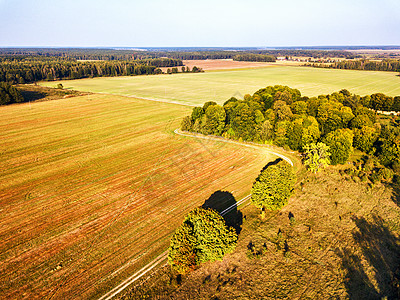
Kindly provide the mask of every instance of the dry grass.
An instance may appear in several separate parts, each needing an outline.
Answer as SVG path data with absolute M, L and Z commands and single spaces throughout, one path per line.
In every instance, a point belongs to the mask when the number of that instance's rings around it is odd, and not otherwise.
M 261 150 L 243 148 L 239 146 L 178 136 L 173 133 L 182 118 L 190 112 L 189 107 L 106 95 L 88 95 L 73 98 L 1 107 L 0 134 L 0 238 L 0 292 L 3 298 L 14 299 L 51 298 L 56 299 L 93 298 L 104 293 L 166 249 L 170 235 L 190 209 L 201 204 L 216 190 L 228 190 L 238 199 L 247 194 L 258 171 L 271 157 Z
M 178 283 L 167 267 L 154 274 L 143 284 L 132 288 L 119 297 L 125 299 L 138 299 L 142 297 L 148 297 L 164 299 L 379 299 L 386 296 L 390 299 L 395 299 L 400 295 L 393 287 L 400 277 L 394 273 L 400 262 L 400 210 L 393 190 L 382 185 L 371 186 L 366 183 L 355 182 L 340 175 L 337 168 L 331 168 L 323 173 L 305 177 L 287 206 L 279 212 L 271 212 L 263 221 L 259 217 L 259 212 L 251 205 L 241 211 L 246 215 L 237 250 L 220 262 L 206 264 Z M 254 245 L 255 252 L 259 251 L 259 258 L 248 258 L 250 243 Z M 289 220 L 289 213 L 293 214 L 294 219 Z

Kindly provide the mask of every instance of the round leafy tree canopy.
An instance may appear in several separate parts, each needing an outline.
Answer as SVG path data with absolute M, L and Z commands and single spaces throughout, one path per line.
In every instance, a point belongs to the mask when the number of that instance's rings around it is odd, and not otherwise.
M 174 269 L 180 273 L 185 273 L 194 268 L 201 263 L 208 261 L 213 261 L 222 259 L 225 254 L 232 252 L 236 245 L 238 237 L 234 229 L 227 227 L 223 218 L 217 212 L 212 209 L 196 208 L 189 213 L 180 227 L 175 232 L 171 239 L 170 244 L 168 258 L 170 264 Z
M 281 208 L 286 204 L 288 199 L 292 193 L 294 185 L 296 180 L 294 171 L 292 166 L 283 160 L 279 159 L 272 163 L 269 163 L 261 172 L 253 184 L 251 200 L 256 207 L 272 210 L 276 210 Z

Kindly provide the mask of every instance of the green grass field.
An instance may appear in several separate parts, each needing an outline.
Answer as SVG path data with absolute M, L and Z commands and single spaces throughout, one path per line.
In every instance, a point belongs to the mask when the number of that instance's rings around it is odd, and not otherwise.
M 393 96 L 400 95 L 400 78 L 397 73 L 385 72 L 342 70 L 287 66 L 273 66 L 269 67 L 256 69 L 213 71 L 203 73 L 125 77 L 102 78 L 61 81 L 65 88 L 75 89 L 81 91 L 105 93 L 153 99 L 192 105 L 201 105 L 207 101 L 215 101 L 221 104 L 232 96 L 236 96 L 253 93 L 257 90 L 266 86 L 280 84 L 299 89 L 304 96 L 316 96 L 322 94 L 328 94 L 346 88 L 351 92 L 361 95 L 371 94 L 376 92 L 380 92 Z M 60 82 L 42 82 L 47 86 L 54 87 Z
M 93 298 L 104 294 L 166 249 L 171 234 L 183 220 L 183 216 L 191 209 L 202 204 L 210 195 L 219 190 L 231 192 L 238 201 L 250 192 L 252 182 L 262 168 L 273 156 L 264 151 L 226 143 L 179 136 L 173 133 L 182 118 L 190 112 L 190 108 L 180 105 L 153 102 L 118 96 L 93 94 L 85 96 L 42 102 L 20 104 L 0 107 L 0 239 L 0 298 L 15 299 L 56 299 Z

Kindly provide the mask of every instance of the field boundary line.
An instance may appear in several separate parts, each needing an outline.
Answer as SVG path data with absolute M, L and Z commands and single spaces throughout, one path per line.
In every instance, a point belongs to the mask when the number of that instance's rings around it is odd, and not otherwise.
M 163 252 L 153 260 L 143 267 L 138 271 L 129 277 L 117 286 L 99 298 L 97 300 L 109 300 L 121 292 L 130 285 L 145 275 L 153 269 L 159 265 L 163 265 L 167 263 L 166 261 L 168 253 L 168 250 L 166 250 Z M 235 209 L 240 205 L 249 200 L 251 196 L 251 193 L 240 200 L 230 206 L 221 212 L 220 215 L 223 216 L 231 211 Z
M 127 95 L 115 93 L 103 92 L 92 92 L 95 94 L 107 95 L 123 97 L 132 98 L 140 100 L 150 101 L 157 102 L 179 105 L 191 107 L 197 107 L 195 106 L 197 105 L 193 104 L 184 103 L 172 100 L 162 99 L 148 98 L 132 95 Z

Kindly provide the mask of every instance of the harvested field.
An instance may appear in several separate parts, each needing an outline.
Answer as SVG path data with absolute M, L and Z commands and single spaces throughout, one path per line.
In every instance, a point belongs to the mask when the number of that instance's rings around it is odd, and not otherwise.
M 173 130 L 178 127 L 181 118 L 189 113 L 190 107 L 107 95 L 88 95 L 65 99 L 1 107 L 0 134 L 0 209 L 2 217 L 0 223 L 0 290 L 3 298 L 16 299 L 51 298 L 55 299 L 94 298 L 103 294 L 165 250 L 169 242 L 170 235 L 181 222 L 185 214 L 217 191 L 230 191 L 237 200 L 249 193 L 252 182 L 262 167 L 272 158 L 266 151 L 246 148 L 233 144 L 182 137 L 174 134 Z
M 261 68 L 271 66 L 291 66 L 289 65 L 296 66 L 302 65 L 306 62 L 296 61 L 287 61 L 267 62 L 257 62 L 235 61 L 232 59 L 208 59 L 206 60 L 183 60 L 183 64 L 191 69 L 195 66 L 203 69 L 203 71 L 227 70 L 240 69 L 246 69 Z M 163 72 L 167 72 L 167 70 L 173 67 L 162 67 Z M 177 67 L 180 73 L 182 67 Z
M 248 68 L 259 68 L 274 65 L 277 63 L 265 62 L 253 62 L 239 61 L 235 61 L 231 59 L 209 59 L 207 60 L 183 60 L 183 64 L 190 67 L 192 70 L 193 66 L 202 68 L 204 71 L 219 70 L 233 69 Z
M 380 92 L 392 96 L 400 95 L 400 77 L 394 72 L 363 71 L 351 70 L 325 69 L 306 67 L 282 66 L 271 66 L 267 67 L 243 70 L 225 70 L 201 73 L 193 73 L 166 75 L 154 75 L 146 76 L 101 78 L 60 81 L 65 88 L 82 91 L 114 94 L 151 99 L 162 101 L 180 103 L 187 105 L 202 105 L 207 101 L 215 101 L 221 104 L 231 97 L 241 97 L 246 94 L 251 94 L 261 88 L 271 85 L 286 85 L 290 87 L 299 89 L 304 96 L 317 96 L 321 94 L 329 94 L 345 88 L 352 93 L 363 95 Z M 60 82 L 43 82 L 42 85 L 54 87 Z

